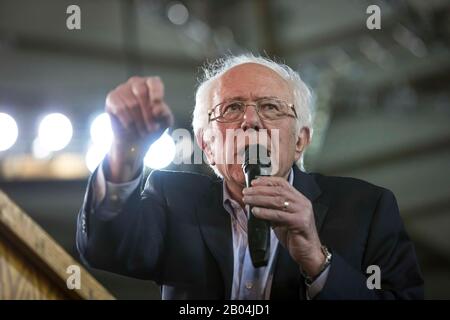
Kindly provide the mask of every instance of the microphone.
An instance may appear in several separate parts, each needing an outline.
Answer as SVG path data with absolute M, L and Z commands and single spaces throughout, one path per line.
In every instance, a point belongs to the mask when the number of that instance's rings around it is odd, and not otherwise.
M 270 242 L 270 223 L 266 220 L 260 219 L 255 217 L 252 212 L 252 208 L 250 205 L 248 213 L 248 224 L 247 229 L 249 250 L 253 266 L 256 268 L 259 267 L 266 266 L 269 258 Z M 251 187 L 251 181 L 255 179 L 259 176 L 271 176 L 271 165 L 270 158 L 265 147 L 259 144 L 254 144 L 245 147 L 244 160 L 242 167 L 247 187 Z

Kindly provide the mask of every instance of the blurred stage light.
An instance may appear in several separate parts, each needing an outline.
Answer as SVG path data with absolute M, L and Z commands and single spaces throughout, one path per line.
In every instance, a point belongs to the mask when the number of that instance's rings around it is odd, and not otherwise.
M 0 113 L 0 151 L 4 151 L 12 147 L 16 141 L 18 136 L 18 127 L 15 120 L 9 115 L 5 113 Z
M 62 149 L 66 147 L 69 143 L 72 137 L 73 131 L 72 125 L 69 119 L 64 115 L 60 113 L 54 113 L 46 116 L 41 122 L 39 126 L 38 137 L 41 144 L 46 150 L 51 151 L 57 151 Z
M 168 8 L 167 13 L 168 18 L 173 24 L 178 25 L 182 25 L 186 23 L 189 17 L 189 13 L 187 8 L 183 4 L 179 2 L 176 2 L 171 4 Z
M 90 128 L 90 134 L 92 142 L 97 145 L 103 145 L 108 148 L 111 146 L 113 139 L 113 133 L 109 116 L 107 113 L 102 113 L 96 117 L 93 121 Z
M 39 138 L 35 138 L 32 144 L 32 152 L 33 156 L 37 159 L 44 159 L 50 156 L 51 155 L 51 151 L 46 148 L 44 146 Z
M 86 154 L 85 161 L 87 167 L 90 172 L 93 172 L 104 158 L 108 152 L 109 151 L 109 147 L 105 147 L 104 144 L 99 145 L 94 143 L 95 144 L 91 144 Z
M 153 169 L 160 169 L 165 167 L 169 165 L 173 160 L 175 156 L 176 150 L 175 144 L 173 138 L 168 134 L 168 130 L 166 130 L 159 139 L 154 142 L 150 147 L 144 158 L 144 165 Z

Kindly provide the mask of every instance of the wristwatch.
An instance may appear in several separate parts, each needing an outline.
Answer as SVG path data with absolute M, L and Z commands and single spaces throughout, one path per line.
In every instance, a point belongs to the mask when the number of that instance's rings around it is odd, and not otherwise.
M 326 246 L 322 245 L 321 249 L 325 257 L 325 260 L 321 267 L 319 272 L 315 277 L 311 277 L 304 272 L 300 266 L 300 271 L 305 280 L 305 283 L 308 287 L 312 285 L 312 284 L 316 279 L 320 277 L 320 276 L 327 268 L 331 263 L 332 258 L 332 254 L 331 253 Z

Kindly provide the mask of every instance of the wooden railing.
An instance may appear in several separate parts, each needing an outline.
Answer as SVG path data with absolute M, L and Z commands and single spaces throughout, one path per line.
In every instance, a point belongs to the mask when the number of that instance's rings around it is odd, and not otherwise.
M 0 300 L 5 299 L 114 299 L 114 297 L 59 245 L 35 222 L 15 204 L 0 190 Z M 80 276 L 77 278 L 68 278 Z

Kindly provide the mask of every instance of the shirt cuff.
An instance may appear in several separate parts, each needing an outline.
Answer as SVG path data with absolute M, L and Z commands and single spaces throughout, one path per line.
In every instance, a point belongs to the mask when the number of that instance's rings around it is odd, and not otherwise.
M 306 296 L 307 294 L 307 300 L 312 300 L 321 291 L 325 284 L 328 277 L 329 270 L 330 268 L 330 264 L 320 275 L 307 289 Z
M 104 164 L 106 160 L 103 160 L 98 169 L 94 183 L 93 193 L 94 191 L 94 208 L 98 208 L 97 212 L 106 218 L 111 217 L 118 213 L 125 202 L 137 187 L 138 189 L 142 177 L 142 173 L 136 178 L 128 182 L 122 183 L 114 183 L 106 180 L 104 173 Z

